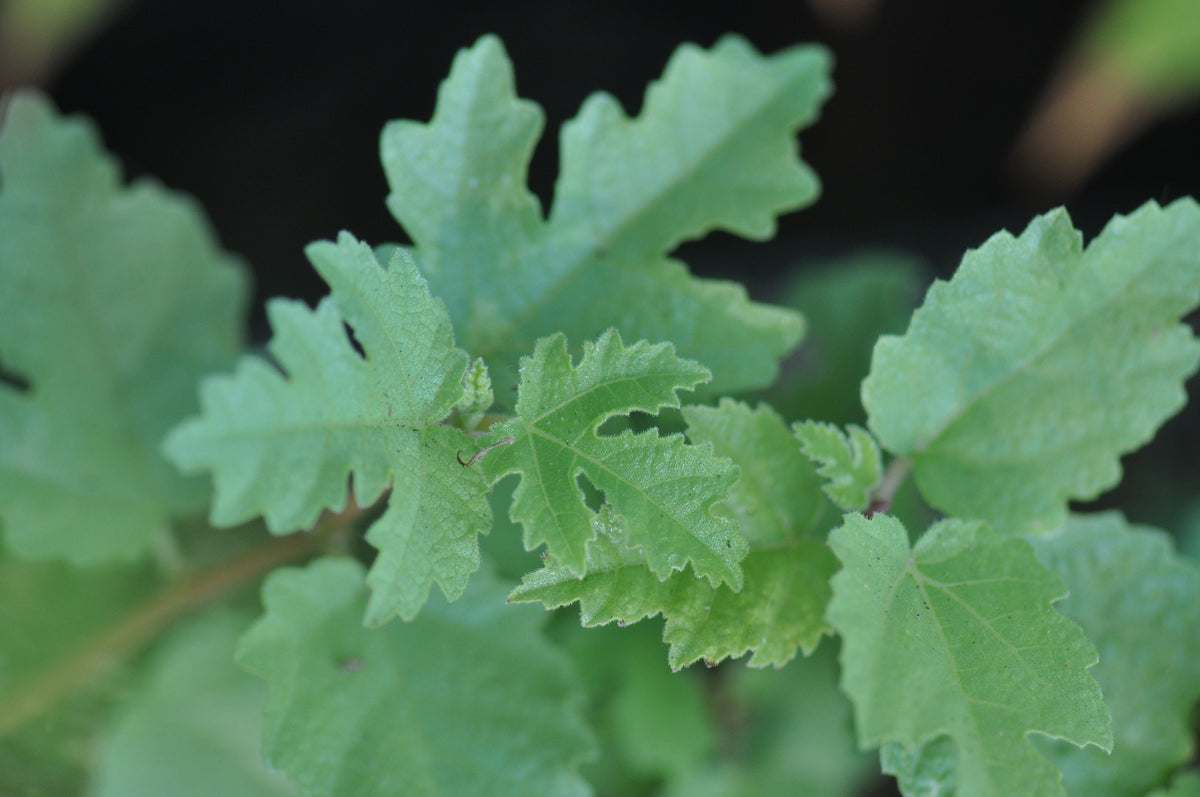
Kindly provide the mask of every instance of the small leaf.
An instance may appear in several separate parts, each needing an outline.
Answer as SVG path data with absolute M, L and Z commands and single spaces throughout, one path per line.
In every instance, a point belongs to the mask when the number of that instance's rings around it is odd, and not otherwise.
M 870 748 L 894 741 L 911 751 L 943 734 L 954 740 L 960 793 L 1001 797 L 1017 794 L 1064 795 L 1059 771 L 1036 751 L 1027 736 L 1034 732 L 1112 750 L 1111 720 L 1097 683 L 1086 670 L 1098 660 L 1096 651 L 1076 625 L 1056 614 L 1050 605 L 1067 593 L 1060 579 L 1038 563 L 1028 542 L 995 534 L 983 524 L 948 519 L 933 526 L 911 550 L 905 528 L 891 516 L 850 514 L 829 540 L 844 569 L 833 578 L 833 598 L 826 616 L 843 638 L 842 687 L 854 703 L 860 745 Z
M 59 117 L 47 100 L 32 92 L 5 98 L 0 136 L 0 374 L 19 377 L 11 381 L 0 376 L 0 518 L 8 544 L 25 557 L 63 558 L 80 565 L 132 559 L 146 552 L 154 538 L 167 530 L 172 519 L 201 512 L 208 498 L 207 485 L 200 479 L 183 479 L 158 451 L 166 431 L 196 408 L 196 385 L 204 374 L 229 367 L 241 346 L 241 316 L 248 289 L 244 269 L 235 258 L 219 250 L 214 235 L 194 202 L 145 179 L 122 186 L 117 163 L 101 148 L 98 134 L 87 120 Z
M 725 497 L 738 472 L 730 462 L 713 457 L 710 446 L 688 446 L 680 435 L 660 437 L 657 430 L 608 436 L 596 432 L 605 420 L 637 410 L 652 414 L 665 407 L 679 407 L 677 393 L 709 378 L 707 370 L 695 362 L 678 358 L 670 344 L 651 345 L 643 341 L 624 348 L 618 333 L 610 329 L 594 343 L 586 342 L 579 365 L 573 365 L 562 334 L 539 341 L 533 356 L 523 360 L 516 418 L 494 428 L 490 441 L 512 440 L 481 459 L 493 483 L 509 473 L 521 473 L 521 481 L 515 492 L 511 517 L 525 527 L 525 545 L 529 551 L 545 543 L 558 565 L 578 577 L 586 572 L 586 544 L 595 537 L 592 511 L 586 505 L 577 480 L 581 473 L 604 494 L 622 520 L 626 544 L 660 581 L 689 562 L 698 576 L 740 589 L 743 577 L 738 563 L 746 554 L 746 543 L 732 523 L 713 514 L 712 505 Z
M 394 797 L 586 795 L 589 791 L 574 769 L 590 753 L 591 739 L 575 713 L 580 699 L 565 660 L 538 634 L 538 614 L 504 605 L 503 592 L 487 572 L 478 574 L 461 600 L 449 605 L 435 597 L 416 621 L 368 630 L 357 622 L 368 604 L 361 565 L 351 560 L 321 559 L 303 569 L 282 569 L 269 576 L 263 588 L 265 614 L 238 645 L 238 662 L 270 684 L 262 745 L 269 765 L 283 770 L 308 795 L 327 797 Z
M 848 426 L 849 438 L 834 425 L 809 421 L 793 424 L 792 428 L 804 454 L 820 465 L 817 472 L 829 481 L 822 489 L 844 511 L 860 511 L 868 508 L 872 491 L 878 485 L 882 475 L 882 458 L 877 444 L 869 432 L 855 425 Z
M 717 408 L 687 407 L 683 412 L 691 439 L 714 446 L 716 453 L 731 457 L 741 470 L 739 479 L 730 490 L 724 507 L 739 523 L 752 548 L 742 563 L 745 583 L 738 592 L 726 585 L 714 586 L 683 572 L 662 582 L 646 567 L 642 557 L 628 547 L 622 519 L 606 506 L 595 519 L 598 537 L 590 542 L 582 580 L 550 556 L 542 568 L 527 576 L 509 598 L 515 601 L 538 601 L 552 608 L 579 601 L 581 622 L 587 626 L 617 621 L 629 624 L 660 613 L 667 618 L 664 638 L 670 645 L 668 663 L 677 669 L 701 659 L 713 662 L 755 651 L 748 664 L 755 667 L 781 666 L 794 657 L 798 647 L 808 655 L 829 629 L 823 618 L 829 595 L 829 583 L 837 562 L 822 540 L 809 537 L 821 531 L 836 514 L 822 496 L 813 466 L 799 451 L 781 418 L 765 404 L 753 410 L 744 404 L 724 399 Z
M 267 309 L 276 335 L 268 347 L 285 373 L 257 357 L 244 357 L 234 375 L 209 379 L 202 388 L 202 415 L 179 426 L 167 440 L 166 454 L 186 471 L 212 470 L 216 486 L 212 522 L 230 526 L 261 514 L 274 534 L 312 527 L 322 510 L 342 510 L 348 499 L 348 477 L 353 473 L 355 501 L 367 507 L 391 487 L 388 508 L 367 532 L 367 540 L 380 551 L 367 578 L 373 592 L 366 621 L 375 626 L 398 614 L 408 621 L 417 615 L 435 580 L 450 600 L 458 597 L 480 562 L 477 535 L 491 528 L 486 485 L 478 469 L 460 465 L 460 452 L 473 450 L 475 442 L 460 430 L 437 425 L 463 397 L 467 355 L 454 346 L 453 331 L 444 307 L 430 295 L 413 262 L 400 251 L 384 269 L 369 248 L 344 232 L 337 243 L 321 242 L 308 247 L 308 256 L 332 290 L 313 312 L 300 302 L 274 300 Z M 348 323 L 362 348 L 360 355 L 344 329 Z
M 1182 383 L 1200 364 L 1200 346 L 1180 319 L 1200 301 L 1200 205 L 1183 198 L 1162 209 L 1151 201 L 1128 217 L 1117 216 L 1085 250 L 1065 211 L 1059 209 L 1035 219 L 1018 239 L 1002 232 L 966 256 L 952 281 L 935 283 L 904 337 L 882 337 L 862 392 L 873 432 L 886 448 L 913 459 L 915 478 L 927 500 L 947 513 L 985 519 L 1003 533 L 1053 529 L 1065 522 L 1069 499 L 1091 499 L 1120 480 L 1119 456 L 1144 444 L 1186 401 Z

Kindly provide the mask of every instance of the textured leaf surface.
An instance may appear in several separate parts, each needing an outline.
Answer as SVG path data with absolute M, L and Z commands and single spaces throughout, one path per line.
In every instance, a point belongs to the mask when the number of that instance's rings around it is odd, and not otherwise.
M 16 94 L 5 103 L 0 143 L 0 366 L 29 384 L 26 391 L 0 378 L 0 516 L 8 544 L 27 557 L 63 557 L 80 564 L 131 558 L 143 552 L 174 516 L 200 511 L 207 498 L 204 481 L 182 479 L 158 451 L 167 428 L 196 409 L 195 386 L 203 374 L 229 366 L 240 348 L 240 319 L 247 283 L 238 262 L 219 250 L 203 216 L 191 201 L 147 180 L 123 187 L 117 165 L 102 149 L 97 133 L 86 120 L 60 118 L 47 101 L 34 94 Z
M 562 131 L 562 170 L 548 221 L 525 184 L 528 163 L 543 124 L 541 109 L 516 97 L 512 68 L 498 39 L 486 37 L 456 58 L 430 124 L 399 121 L 387 125 L 382 136 L 382 159 L 391 189 L 388 205 L 414 241 L 417 257 L 436 295 L 445 299 L 464 346 L 488 359 L 501 389 L 513 383 L 517 361 L 539 337 L 562 330 L 571 341 L 589 340 L 614 325 L 629 339 L 673 340 L 684 355 L 705 361 L 715 373 L 714 389 L 730 390 L 766 384 L 775 379 L 778 358 L 799 341 L 803 326 L 794 313 L 749 302 L 743 289 L 731 283 L 697 279 L 665 255 L 678 244 L 718 228 L 760 240 L 773 234 L 775 215 L 813 202 L 819 191 L 818 179 L 798 157 L 794 133 L 813 121 L 829 89 L 829 56 L 818 47 L 799 47 L 765 58 L 740 39 L 728 36 L 708 51 L 685 45 L 672 58 L 661 81 L 650 87 L 640 117 L 628 119 L 610 96 L 597 94 Z
M 102 743 L 88 797 L 213 797 L 284 797 L 298 792 L 282 775 L 265 767 L 260 750 L 262 713 L 267 697 L 265 685 L 236 666 L 232 658 L 235 642 L 248 623 L 240 616 L 223 613 L 206 616 L 174 631 L 154 657 L 148 684 L 133 696 Z
M 712 445 L 718 454 L 730 457 L 740 467 L 741 475 L 724 505 L 751 543 L 751 550 L 742 563 L 745 583 L 737 593 L 727 585 L 715 587 L 684 572 L 660 582 L 626 541 L 628 536 L 620 518 L 604 510 L 597 519 L 598 537 L 588 545 L 585 577 L 580 579 L 550 556 L 543 568 L 527 576 L 509 598 L 521 601 L 537 600 L 552 608 L 578 601 L 583 625 L 599 625 L 615 620 L 629 624 L 661 612 L 667 618 L 664 639 L 671 645 L 667 660 L 676 669 L 700 659 L 714 662 L 752 650 L 751 666 L 781 665 L 793 658 L 798 647 L 809 653 L 828 629 L 823 617 L 829 594 L 829 581 L 838 563 L 821 540 L 810 536 L 833 520 L 834 512 L 819 490 L 819 480 L 777 414 L 764 405 L 755 410 L 728 399 L 717 408 L 690 407 L 683 409 L 692 440 Z
M 1152 201 L 1128 217 L 1117 216 L 1085 250 L 1065 211 L 1057 210 L 1035 219 L 1018 239 L 1002 232 L 966 256 L 952 281 L 935 283 L 904 337 L 880 339 L 863 393 L 873 431 L 885 448 L 913 458 L 916 481 L 929 501 L 947 513 L 988 519 L 999 532 L 1056 528 L 1066 520 L 1067 500 L 1091 498 L 1120 480 L 1119 456 L 1147 442 L 1161 423 L 1184 404 L 1183 380 L 1196 369 L 1200 347 L 1180 318 L 1196 305 L 1200 290 L 1200 205 L 1184 198 L 1162 209 Z
M 1064 794 L 1058 770 L 1035 750 L 1027 735 L 1034 732 L 1110 750 L 1113 744 L 1109 715 L 1098 686 L 1086 669 L 1097 661 L 1096 651 L 1076 625 L 1055 613 L 1050 604 L 1067 593 L 1061 580 L 1037 561 L 1028 542 L 995 534 L 982 524 L 951 520 L 936 524 L 910 549 L 906 530 L 894 517 L 851 515 L 830 536 L 830 543 L 844 567 L 833 579 L 833 597 L 827 617 L 843 638 L 842 686 L 854 703 L 860 744 L 873 747 L 893 740 L 911 751 L 943 734 L 956 742 L 958 789 L 968 795 Z
M 804 454 L 819 465 L 817 472 L 828 481 L 822 489 L 838 506 L 847 511 L 865 510 L 869 505 L 871 492 L 878 484 L 882 475 L 882 458 L 877 444 L 868 431 L 853 425 L 847 427 L 848 435 L 843 433 L 835 425 L 810 421 L 794 424 L 792 428 Z
M 562 334 L 540 340 L 532 357 L 523 359 L 516 418 L 495 428 L 490 440 L 513 439 L 482 458 L 492 481 L 514 472 L 521 474 L 510 517 L 524 526 L 527 550 L 545 544 L 559 566 L 578 576 L 585 574 L 586 544 L 595 537 L 592 511 L 586 504 L 576 478 L 582 474 L 602 492 L 621 520 L 626 550 L 636 555 L 657 579 L 664 579 L 690 562 L 695 572 L 714 585 L 724 582 L 740 588 L 743 576 L 738 563 L 745 555 L 746 543 L 733 523 L 712 513 L 712 504 L 724 498 L 738 471 L 727 461 L 714 457 L 709 446 L 688 446 L 681 435 L 660 437 L 655 429 L 638 434 L 600 435 L 596 430 L 606 419 L 636 411 L 654 414 L 661 408 L 680 406 L 676 392 L 708 379 L 708 371 L 695 362 L 678 358 L 669 344 L 651 345 L 643 341 L 626 348 L 615 330 L 609 330 L 594 343 L 585 343 L 582 360 L 574 367 Z
M 486 572 L 476 575 L 462 599 L 451 605 L 435 597 L 414 622 L 366 630 L 358 621 L 368 601 L 361 566 L 350 560 L 322 559 L 306 568 L 275 571 L 263 587 L 265 614 L 239 644 L 238 662 L 270 684 L 263 745 L 268 763 L 286 772 L 306 795 L 350 795 L 360 797 L 587 795 L 588 788 L 573 770 L 590 753 L 591 739 L 576 715 L 577 694 L 567 664 L 538 634 L 539 613 L 505 605 L 503 591 Z
M 1145 794 L 1194 754 L 1191 726 L 1192 710 L 1200 696 L 1200 569 L 1176 554 L 1168 537 L 1157 530 L 1129 526 L 1118 513 L 1074 517 L 1061 532 L 1031 540 L 1041 561 L 1064 579 L 1071 595 L 1057 606 L 1061 613 L 1079 623 L 1100 652 L 1100 662 L 1092 670 L 1112 711 L 1115 742 L 1111 756 L 1091 748 L 1078 749 L 1059 743 L 1039 745 L 1062 769 L 1069 794 L 1081 797 L 1117 797 Z
M 452 329 L 444 308 L 431 295 L 411 260 L 399 252 L 385 269 L 370 249 L 344 232 L 337 241 L 311 244 L 307 255 L 332 290 L 314 312 L 299 302 L 275 299 L 267 308 L 275 333 L 269 348 L 283 372 L 261 358 L 245 357 L 234 374 L 206 381 L 200 396 L 204 414 L 179 426 L 168 439 L 168 455 L 186 470 L 212 470 L 216 486 L 212 522 L 227 525 L 263 515 L 270 530 L 280 534 L 312 526 L 323 509 L 341 510 L 348 500 L 348 475 L 354 476 L 354 496 L 360 507 L 372 504 L 391 486 L 387 510 L 370 528 L 366 537 L 380 552 L 367 579 L 373 591 L 366 621 L 376 625 L 398 614 L 410 620 L 424 603 L 434 580 L 451 600 L 462 593 L 469 575 L 479 567 L 477 536 L 491 528 L 486 487 L 477 469 L 460 466 L 457 452 L 473 450 L 474 443 L 459 430 L 437 425 L 463 395 L 468 356 L 454 346 Z M 365 354 L 359 354 L 344 328 L 347 323 Z

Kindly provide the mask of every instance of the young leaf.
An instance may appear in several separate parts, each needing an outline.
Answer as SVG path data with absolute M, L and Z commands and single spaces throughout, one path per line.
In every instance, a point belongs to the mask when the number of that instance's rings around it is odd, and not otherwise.
M 812 122 L 829 90 L 829 56 L 813 45 L 763 58 L 741 39 L 727 36 L 707 51 L 688 45 L 673 56 L 661 81 L 649 89 L 640 117 L 628 119 L 610 96 L 594 96 L 562 131 L 562 169 L 550 218 L 543 218 L 536 198 L 524 187 L 527 166 L 543 123 L 540 108 L 516 97 L 512 68 L 499 41 L 490 35 L 457 56 L 429 125 L 399 120 L 385 127 L 380 147 L 390 188 L 389 207 L 416 244 L 415 254 L 436 295 L 445 300 L 464 346 L 487 357 L 502 389 L 514 382 L 516 361 L 539 337 L 561 331 L 571 340 L 591 339 L 613 325 L 629 339 L 670 339 L 686 354 L 712 366 L 717 386 L 725 391 L 767 384 L 775 378 L 779 357 L 797 343 L 804 327 L 795 313 L 748 302 L 744 289 L 731 283 L 697 279 L 665 255 L 679 243 L 718 228 L 757 239 L 772 235 L 775 215 L 812 203 L 820 188 L 814 173 L 797 157 L 795 131 Z
M 476 575 L 464 597 L 451 606 L 435 597 L 414 622 L 366 630 L 357 621 L 368 602 L 360 564 L 350 560 L 321 559 L 304 569 L 276 570 L 262 588 L 266 615 L 241 639 L 238 662 L 270 684 L 263 744 L 268 763 L 286 772 L 306 795 L 372 797 L 463 795 L 587 795 L 588 788 L 573 770 L 590 753 L 591 739 L 576 714 L 577 695 L 565 660 L 539 636 L 537 614 L 504 605 L 503 591 L 486 572 Z
M 817 472 L 828 480 L 822 489 L 844 511 L 859 511 L 867 509 L 870 502 L 870 493 L 878 485 L 882 475 L 882 458 L 877 444 L 869 432 L 855 425 L 848 426 L 848 437 L 834 425 L 810 420 L 792 425 L 792 429 L 804 454 L 820 466 Z
M 39 95 L 23 92 L 6 100 L 0 137 L 0 418 L 0 517 L 9 546 L 26 557 L 63 557 L 78 565 L 132 558 L 144 552 L 172 518 L 200 511 L 208 495 L 204 481 L 183 479 L 158 453 L 162 437 L 173 424 L 194 410 L 196 385 L 202 375 L 229 366 L 241 347 L 240 319 L 247 281 L 238 261 L 219 250 L 207 223 L 194 203 L 148 180 L 122 186 L 117 164 L 103 151 L 96 130 L 85 120 L 63 118 Z
M 606 495 L 608 502 L 622 519 L 626 544 L 660 581 L 690 562 L 696 574 L 714 585 L 726 583 L 739 590 L 743 575 L 738 563 L 746 554 L 746 544 L 733 523 L 712 513 L 712 505 L 725 497 L 738 472 L 730 462 L 713 457 L 709 446 L 688 446 L 680 435 L 660 437 L 655 429 L 639 434 L 599 435 L 597 430 L 605 420 L 637 410 L 648 413 L 680 405 L 676 392 L 708 379 L 708 371 L 697 363 L 678 358 L 670 344 L 651 345 L 644 340 L 626 348 L 616 330 L 609 330 L 594 343 L 585 342 L 583 358 L 574 366 L 561 333 L 539 341 L 532 357 L 523 359 L 516 418 L 494 428 L 492 441 L 508 441 L 481 459 L 492 483 L 511 473 L 521 474 L 510 517 L 524 526 L 527 550 L 545 543 L 558 565 L 579 577 L 586 573 L 586 544 L 595 537 L 593 517 L 576 480 L 581 473 Z
M 159 797 L 170 794 L 221 795 L 225 797 L 287 797 L 298 792 L 280 773 L 267 770 L 259 751 L 262 728 L 262 712 L 267 700 L 266 685 L 236 667 L 232 657 L 235 642 L 247 623 L 244 618 L 230 613 L 216 613 L 174 630 L 154 657 L 149 683 L 132 697 L 101 744 L 88 797 Z
M 284 373 L 259 358 L 245 357 L 234 375 L 207 380 L 200 395 L 204 414 L 179 426 L 168 439 L 166 453 L 185 470 L 212 470 L 217 490 L 211 518 L 217 525 L 238 523 L 262 514 L 272 532 L 285 533 L 310 527 L 323 509 L 341 510 L 348 498 L 347 475 L 354 474 L 354 496 L 360 507 L 372 504 L 391 486 L 387 510 L 369 529 L 366 539 L 380 551 L 367 578 L 373 592 L 365 621 L 375 626 L 398 614 L 408 621 L 420 611 L 435 580 L 450 600 L 461 594 L 471 573 L 480 565 L 477 536 L 491 528 L 485 484 L 477 468 L 462 467 L 458 452 L 472 449 L 475 443 L 459 430 L 437 425 L 463 396 L 467 355 L 455 347 L 451 325 L 442 305 L 433 299 L 411 260 L 399 251 L 385 270 L 369 248 L 344 232 L 336 244 L 322 241 L 307 248 L 308 257 L 332 289 L 314 312 L 295 301 L 275 300 L 267 308 L 276 334 L 269 347 Z M 348 323 L 365 354 L 358 354 L 343 327 Z
M 1100 652 L 1100 661 L 1091 672 L 1102 688 L 1113 717 L 1114 748 L 1110 756 L 1090 748 L 1078 749 L 1050 739 L 1040 746 L 1061 769 L 1070 795 L 1104 797 L 1146 793 L 1193 756 L 1192 711 L 1200 695 L 1200 569 L 1176 554 L 1169 538 L 1157 530 L 1129 526 L 1118 513 L 1072 517 L 1065 528 L 1048 536 L 1030 539 L 1041 561 L 1065 580 L 1071 594 L 1056 607 L 1063 615 L 1079 623 Z
M 1119 456 L 1142 445 L 1186 401 L 1182 383 L 1200 363 L 1200 347 L 1180 318 L 1195 306 L 1200 295 L 1200 205 L 1183 198 L 1162 209 L 1152 201 L 1128 217 L 1116 217 L 1085 250 L 1065 211 L 1060 209 L 1035 219 L 1018 239 L 1002 232 L 966 256 L 952 281 L 935 283 L 905 336 L 880 339 L 863 392 L 872 430 L 885 447 L 913 459 L 916 480 L 927 500 L 948 513 L 986 519 L 1002 532 L 1056 528 L 1065 521 L 1068 500 L 1091 498 L 1120 480 Z
M 1097 652 L 1076 625 L 1056 614 L 1050 605 L 1067 592 L 1059 578 L 1038 563 L 1028 542 L 996 534 L 982 524 L 949 519 L 935 525 L 910 549 L 906 529 L 893 517 L 851 514 L 830 536 L 830 543 L 844 567 L 833 579 L 833 598 L 826 616 L 844 640 L 842 688 L 853 700 L 860 745 L 874 747 L 894 740 L 910 751 L 943 734 L 956 744 L 958 790 L 969 795 L 1063 795 L 1060 772 L 1036 751 L 1026 735 L 1035 732 L 1054 736 L 1078 745 L 1092 744 L 1111 751 L 1113 743 L 1109 714 L 1098 686 L 1086 669 L 1097 661 Z
M 718 408 L 688 407 L 683 412 L 693 441 L 712 445 L 717 453 L 732 458 L 740 470 L 740 478 L 730 490 L 724 506 L 738 523 L 752 548 L 742 563 L 745 584 L 736 592 L 727 585 L 713 586 L 682 572 L 662 582 L 646 567 L 644 559 L 629 547 L 622 519 L 605 507 L 596 519 L 597 537 L 588 544 L 585 578 L 580 579 L 550 556 L 542 568 L 527 576 L 509 598 L 515 601 L 539 601 L 551 608 L 579 601 L 582 624 L 588 626 L 617 621 L 629 624 L 661 612 L 667 619 L 664 638 L 670 645 L 668 663 L 677 669 L 700 659 L 715 662 L 753 650 L 750 666 L 781 666 L 795 656 L 797 646 L 809 654 L 829 628 L 822 617 L 829 598 L 829 580 L 836 569 L 836 560 L 821 540 L 810 537 L 835 513 L 821 494 L 813 466 L 802 456 L 779 416 L 765 404 L 756 410 L 727 399 Z

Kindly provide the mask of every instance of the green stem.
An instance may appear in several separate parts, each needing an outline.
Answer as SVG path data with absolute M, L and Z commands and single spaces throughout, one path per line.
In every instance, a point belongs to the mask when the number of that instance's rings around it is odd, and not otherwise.
M 906 457 L 896 457 L 889 462 L 879 483 L 871 492 L 869 504 L 866 513 L 868 517 L 878 512 L 887 513 L 890 509 L 895 492 L 907 477 L 912 468 L 912 461 Z
M 0 702 L 0 737 L 7 735 L 31 720 L 47 712 L 61 701 L 86 685 L 113 671 L 118 665 L 143 648 L 181 617 L 211 603 L 236 588 L 244 585 L 278 566 L 316 553 L 325 543 L 326 531 L 298 533 L 268 541 L 228 561 L 183 580 L 134 610 L 104 631 L 18 687 L 8 698 Z

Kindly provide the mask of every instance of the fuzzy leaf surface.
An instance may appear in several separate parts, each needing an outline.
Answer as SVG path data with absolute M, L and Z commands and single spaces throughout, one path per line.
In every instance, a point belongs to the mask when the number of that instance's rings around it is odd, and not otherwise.
M 412 260 L 399 251 L 385 269 L 369 248 L 344 232 L 336 243 L 322 241 L 307 248 L 308 257 L 332 290 L 314 311 L 297 301 L 275 300 L 267 308 L 275 334 L 268 347 L 279 368 L 258 357 L 244 357 L 234 374 L 208 379 L 201 392 L 202 415 L 179 426 L 168 439 L 167 454 L 185 470 L 212 470 L 217 490 L 211 520 L 220 525 L 236 524 L 262 514 L 273 533 L 286 533 L 312 526 L 323 509 L 342 510 L 348 499 L 348 477 L 353 473 L 355 501 L 367 507 L 391 487 L 387 509 L 368 531 L 367 538 L 380 552 L 367 579 L 373 591 L 366 622 L 375 626 L 398 614 L 407 620 L 417 615 L 435 580 L 450 600 L 461 594 L 471 573 L 480 565 L 477 536 L 491 528 L 485 484 L 477 469 L 461 467 L 456 456 L 475 444 L 457 429 L 437 425 L 463 396 L 467 355 L 454 346 L 453 331 L 444 307 L 430 295 Z M 349 325 L 364 353 L 357 352 L 343 325 Z
M 309 797 L 442 797 L 554 795 L 587 795 L 589 791 L 574 769 L 590 753 L 591 741 L 574 708 L 581 701 L 566 661 L 539 635 L 539 614 L 504 605 L 504 592 L 487 572 L 478 574 L 461 600 L 449 605 L 436 596 L 414 622 L 367 630 L 358 622 L 368 602 L 361 565 L 350 559 L 322 559 L 303 569 L 277 570 L 263 587 L 264 616 L 240 641 L 237 661 L 270 684 L 263 744 L 268 764 L 283 770 Z
M 639 342 L 625 348 L 617 331 L 609 329 L 595 343 L 586 342 L 580 364 L 574 366 L 561 333 L 539 341 L 533 356 L 523 359 L 516 418 L 494 428 L 491 441 L 512 440 L 482 458 L 492 483 L 511 473 L 521 474 L 511 511 L 512 520 L 522 523 L 527 550 L 545 544 L 557 563 L 577 577 L 586 573 L 587 542 L 595 538 L 594 513 L 586 504 L 577 480 L 581 473 L 602 492 L 621 521 L 626 550 L 639 558 L 660 581 L 690 562 L 695 573 L 714 585 L 726 583 L 740 589 L 746 544 L 732 521 L 714 514 L 713 504 L 725 498 L 738 472 L 730 462 L 713 456 L 710 446 L 688 446 L 680 434 L 661 438 L 655 429 L 638 434 L 599 435 L 597 429 L 609 418 L 637 411 L 654 414 L 664 407 L 679 407 L 678 390 L 689 389 L 708 378 L 708 371 L 697 363 L 677 357 L 671 345 Z
M 526 184 L 527 167 L 544 122 L 540 107 L 516 96 L 512 67 L 498 39 L 488 36 L 457 56 L 429 124 L 397 120 L 384 128 L 381 155 L 391 191 L 387 204 L 415 243 L 415 254 L 436 295 L 445 300 L 464 346 L 489 360 L 501 397 L 516 380 L 515 365 L 539 337 L 561 331 L 572 341 L 591 339 L 614 326 L 628 339 L 673 340 L 683 354 L 709 364 L 715 374 L 714 389 L 731 390 L 767 384 L 777 375 L 778 359 L 799 341 L 804 325 L 795 313 L 750 302 L 744 290 L 731 282 L 693 278 L 682 264 L 665 257 L 675 245 L 719 229 L 759 240 L 774 234 L 776 215 L 810 204 L 820 192 L 816 175 L 798 158 L 795 133 L 812 122 L 829 90 L 829 55 L 818 46 L 797 47 L 765 58 L 739 37 L 724 37 L 709 51 L 688 44 L 676 51 L 660 81 L 649 87 L 641 115 L 630 120 L 609 95 L 594 95 L 562 130 L 562 164 L 554 203 L 547 220 Z
M 844 511 L 864 511 L 869 505 L 871 492 L 878 484 L 882 475 L 882 458 L 877 444 L 869 432 L 855 425 L 847 426 L 847 435 L 834 425 L 810 420 L 794 424 L 792 428 L 804 454 L 818 464 L 818 473 L 828 481 L 821 489 Z
M 1085 250 L 1064 209 L 1037 217 L 1018 238 L 1002 232 L 967 254 L 952 281 L 935 283 L 904 336 L 881 338 L 862 392 L 872 429 L 884 447 L 913 459 L 916 480 L 927 500 L 949 514 L 986 519 L 1001 533 L 1056 528 L 1066 521 L 1068 499 L 1091 499 L 1120 480 L 1119 456 L 1141 446 L 1185 401 L 1183 382 L 1200 363 L 1200 346 L 1181 319 L 1200 300 L 1200 205 L 1183 198 L 1163 208 L 1151 201 L 1129 216 L 1116 216 Z
M 39 94 L 20 93 L 5 102 L 0 140 L 0 374 L 13 375 L 29 389 L 0 377 L 0 519 L 8 544 L 24 556 L 65 558 L 76 564 L 91 564 L 139 556 L 174 517 L 200 512 L 208 496 L 204 480 L 182 478 L 158 452 L 164 435 L 171 426 L 196 409 L 196 385 L 204 374 L 228 367 L 241 347 L 241 316 L 247 285 L 240 263 L 219 249 L 204 217 L 192 201 L 147 179 L 123 186 L 117 163 L 103 150 L 97 132 L 87 120 L 61 117 Z
M 1169 537 L 1157 530 L 1129 525 L 1117 512 L 1091 516 L 1073 516 L 1063 530 L 1031 540 L 1041 561 L 1065 580 L 1071 594 L 1056 607 L 1063 615 L 1079 623 L 1100 652 L 1100 662 L 1092 670 L 1112 711 L 1115 744 L 1110 756 L 1091 748 L 1080 749 L 1050 740 L 1040 746 L 1062 770 L 1069 794 L 1081 797 L 1120 797 L 1145 794 L 1193 756 L 1191 721 L 1193 708 L 1200 697 L 1200 568 L 1176 554 Z
M 1097 683 L 1086 670 L 1098 660 L 1096 650 L 1074 623 L 1058 615 L 1050 605 L 1067 593 L 1061 580 L 1037 561 L 1028 542 L 994 533 L 984 523 L 947 520 L 934 525 L 910 550 L 906 529 L 891 516 L 850 514 L 830 536 L 830 544 L 844 567 L 835 577 L 828 619 L 842 636 L 842 689 L 853 699 L 860 744 L 869 748 L 896 741 L 910 751 L 943 734 L 955 740 L 958 789 L 964 795 L 1065 794 L 1057 768 L 1038 753 L 1027 736 L 1035 732 L 1111 751 L 1113 743 L 1109 714 Z
M 87 797 L 212 797 L 290 797 L 299 793 L 281 774 L 267 770 L 260 752 L 262 714 L 268 694 L 264 684 L 238 668 L 232 658 L 235 643 L 247 624 L 246 618 L 230 613 L 209 614 L 173 631 L 154 658 L 147 684 L 126 704 L 101 746 Z
M 811 537 L 836 515 L 820 491 L 820 480 L 809 461 L 802 455 L 779 415 L 764 404 L 757 409 L 726 399 L 716 408 L 688 407 L 683 410 L 692 441 L 712 445 L 716 453 L 734 460 L 741 472 L 724 505 L 750 543 L 750 552 L 742 562 L 745 581 L 740 591 L 712 585 L 683 572 L 661 582 L 629 546 L 621 519 L 603 509 L 596 521 L 597 537 L 589 543 L 585 575 L 581 580 L 550 556 L 543 568 L 528 575 L 509 598 L 515 601 L 539 601 L 551 608 L 579 602 L 581 620 L 586 627 L 616 621 L 630 623 L 661 613 L 667 620 L 663 639 L 670 644 L 668 662 L 677 669 L 700 659 L 715 661 L 753 651 L 750 666 L 784 665 L 800 649 L 808 654 L 829 629 L 823 616 L 829 597 L 829 581 L 838 565 L 821 539 Z

